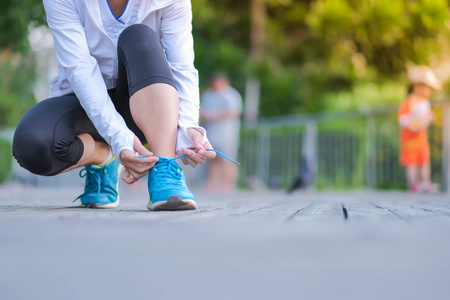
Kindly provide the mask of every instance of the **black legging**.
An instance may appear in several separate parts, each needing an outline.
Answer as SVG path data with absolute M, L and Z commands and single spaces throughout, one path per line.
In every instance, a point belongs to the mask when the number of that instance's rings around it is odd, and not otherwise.
M 58 174 L 76 164 L 82 156 L 84 149 L 82 142 L 77 136 L 83 133 L 88 133 L 97 141 L 104 141 L 95 128 L 82 107 L 76 95 L 72 93 L 64 96 L 50 98 L 37 104 L 26 113 L 20 122 L 15 132 L 13 142 L 13 155 L 22 167 L 36 174 L 49 176 Z M 123 117 L 127 125 L 144 144 L 146 142 L 144 135 L 134 122 L 130 112 L 129 101 L 131 96 L 137 91 L 149 85 L 156 83 L 165 83 L 175 87 L 175 82 L 159 39 L 159 35 L 147 26 L 140 24 L 130 26 L 123 31 L 118 40 L 118 78 L 116 88 L 108 91 L 116 109 Z

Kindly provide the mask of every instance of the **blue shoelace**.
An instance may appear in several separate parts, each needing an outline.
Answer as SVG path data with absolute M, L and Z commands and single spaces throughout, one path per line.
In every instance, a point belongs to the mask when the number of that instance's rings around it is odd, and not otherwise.
M 187 154 L 184 154 L 177 157 L 172 158 L 157 156 L 160 160 L 156 164 L 154 168 L 158 171 L 158 176 L 154 176 L 157 181 L 157 185 L 160 185 L 161 182 L 164 182 L 165 184 L 181 186 L 182 185 L 180 180 L 182 177 L 179 166 L 176 164 L 171 163 L 180 158 L 187 156 Z M 237 165 L 240 165 L 240 163 L 235 161 L 231 158 L 227 156 L 219 151 L 214 149 L 204 149 L 207 151 L 213 151 L 220 155 L 221 155 Z M 146 157 L 144 154 L 138 157 Z M 199 153 L 196 150 L 195 153 Z M 161 181 L 159 180 L 164 179 Z
M 175 163 L 174 164 L 175 158 L 171 158 L 158 156 L 159 160 L 152 169 L 157 172 L 154 177 L 156 185 L 160 186 L 162 182 L 163 183 L 169 185 L 182 186 L 181 180 L 182 176 L 179 166 Z
M 89 167 L 83 169 L 79 172 L 79 176 L 83 178 L 88 176 L 85 190 L 85 192 L 76 198 L 73 202 L 77 201 L 79 199 L 87 194 L 86 191 L 91 191 L 97 189 L 97 195 L 99 195 L 101 190 L 101 185 L 103 178 L 108 175 L 103 170 L 103 168 L 99 169 L 96 169 Z M 180 180 L 182 176 L 178 170 L 177 166 L 170 163 L 178 159 L 187 156 L 187 154 L 183 154 L 174 158 L 170 158 L 158 156 L 156 156 L 160 159 L 158 168 L 165 170 L 166 172 L 159 173 L 160 178 L 163 178 L 170 181 L 173 184 L 180 184 L 179 178 Z M 207 151 L 212 151 L 224 157 L 235 164 L 240 165 L 240 163 L 236 161 L 224 154 L 217 150 L 213 149 L 204 149 Z M 145 155 L 140 155 L 139 158 L 148 157 Z M 195 153 L 199 153 L 196 150 Z M 83 175 L 83 170 L 85 172 Z
M 101 184 L 104 177 L 108 174 L 104 172 L 103 168 L 99 169 L 96 169 L 89 167 L 82 169 L 79 173 L 79 177 L 83 178 L 88 176 L 86 183 L 85 192 L 76 198 L 73 202 L 75 202 L 87 194 L 91 194 L 93 190 L 97 189 L 97 197 L 100 193 L 101 189 Z M 90 207 L 89 203 L 86 207 Z M 83 171 L 85 171 L 84 175 Z
M 224 154 L 217 150 L 213 149 L 204 149 L 207 151 L 211 151 L 215 152 L 220 155 L 224 157 L 230 161 L 236 164 L 236 165 L 240 165 L 240 163 L 234 160 L 228 156 Z M 174 160 L 187 156 L 187 154 L 184 154 L 174 158 L 165 158 L 169 160 Z M 137 157 L 140 158 L 148 157 L 145 155 L 141 155 Z M 196 153 L 198 153 L 198 151 L 193 151 Z M 162 157 L 158 156 L 156 157 L 160 158 Z

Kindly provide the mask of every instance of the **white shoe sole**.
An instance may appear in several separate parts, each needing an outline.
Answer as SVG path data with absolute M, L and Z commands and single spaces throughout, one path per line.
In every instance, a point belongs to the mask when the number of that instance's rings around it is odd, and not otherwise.
M 116 201 L 112 203 L 101 205 L 100 205 L 93 203 L 89 203 L 83 206 L 86 208 L 99 209 L 111 209 L 116 208 L 119 204 L 119 196 Z
M 149 202 L 147 206 L 148 209 L 152 211 L 171 210 L 194 210 L 198 207 L 197 206 L 194 200 L 190 199 L 181 199 L 181 197 L 177 195 L 169 196 L 168 200 L 164 201 L 159 201 L 155 203 Z

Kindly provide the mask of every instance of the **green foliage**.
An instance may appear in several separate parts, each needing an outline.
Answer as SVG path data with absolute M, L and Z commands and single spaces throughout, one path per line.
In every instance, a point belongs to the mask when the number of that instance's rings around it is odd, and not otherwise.
M 222 41 L 218 41 L 215 43 L 211 43 L 198 40 L 195 45 L 196 53 L 196 66 L 199 71 L 201 91 L 207 88 L 211 75 L 215 72 L 220 71 L 225 73 L 228 75 L 233 86 L 238 89 L 241 93 L 245 90 L 247 61 L 247 56 L 243 49 L 238 47 L 233 44 Z
M 23 0 L 19 1 L 7 0 L 2 0 L 2 9 L 0 13 L 0 50 L 7 48 L 17 52 L 24 52 L 29 49 L 28 36 L 28 29 L 31 23 L 35 23 L 37 25 L 45 24 L 45 14 L 42 1 L 38 0 Z
M 404 84 L 406 64 L 429 64 L 436 61 L 449 50 L 449 44 L 441 41 L 450 41 L 447 26 L 449 21 L 448 4 L 446 0 L 369 0 L 365 1 L 347 0 L 265 0 L 267 7 L 266 42 L 264 52 L 264 61 L 257 64 L 245 61 L 249 51 L 250 18 L 249 13 L 250 1 L 237 2 L 229 0 L 193 0 L 194 16 L 194 35 L 196 43 L 196 63 L 205 84 L 205 77 L 213 70 L 222 69 L 232 74 L 232 80 L 240 92 L 244 93 L 245 77 L 250 74 L 259 77 L 262 85 L 260 115 L 269 116 L 336 108 L 333 102 L 347 94 L 354 98 L 364 99 L 370 90 L 381 90 L 375 94 L 381 100 L 385 91 L 389 93 L 387 102 L 392 102 L 395 96 L 399 102 L 404 95 L 399 88 L 387 88 Z M 338 105 L 340 109 L 356 107 L 360 104 L 367 106 L 374 102 L 372 97 L 367 101 L 352 101 L 351 106 Z
M 335 92 L 336 93 L 330 93 L 324 96 L 324 100 L 327 104 L 327 109 L 334 111 L 359 110 L 364 110 L 368 111 L 378 107 L 389 107 L 396 106 L 406 95 L 406 88 L 401 82 L 390 81 L 382 83 L 378 83 L 367 81 L 363 82 L 361 81 L 356 83 L 351 90 Z
M 320 40 L 324 47 L 333 47 L 345 42 L 353 46 L 348 48 L 347 60 L 351 60 L 354 54 L 361 53 L 369 65 L 373 66 L 381 75 L 397 75 L 403 72 L 408 62 L 428 64 L 432 54 L 439 50 L 437 37 L 446 34 L 447 30 L 445 24 L 449 19 L 447 3 L 443 0 L 432 1 L 422 0 L 418 1 L 398 0 L 343 1 L 335 0 L 318 0 L 313 3 L 305 21 L 311 29 L 312 35 Z M 333 56 L 333 53 L 327 53 L 327 56 Z
M 42 1 L 38 0 L 26 0 L 18 1 L 6 0 L 2 2 L 2 9 L 0 13 L 0 126 L 15 126 L 23 115 L 35 102 L 32 90 L 33 84 L 36 76 L 34 56 L 29 53 L 29 43 L 28 38 L 30 25 L 40 25 L 45 23 L 45 15 Z
M 327 36 L 334 39 L 340 39 L 348 35 L 349 23 L 352 23 L 352 11 L 349 5 L 346 1 L 336 0 L 327 0 L 323 1 L 317 1 L 312 3 L 310 11 L 306 17 L 306 21 L 316 35 L 321 36 Z
M 267 6 L 265 33 L 266 39 L 262 61 L 254 62 L 249 59 L 250 37 L 251 32 L 250 1 L 214 0 L 192 0 L 196 63 L 200 76 L 201 91 L 205 88 L 212 71 L 223 71 L 229 75 L 233 85 L 244 95 L 248 75 L 257 76 L 261 82 L 260 116 L 270 116 L 337 108 L 334 102 L 344 98 L 364 99 L 373 88 L 367 82 L 375 82 L 380 90 L 385 90 L 386 82 L 403 83 L 407 63 L 424 64 L 436 63 L 450 48 L 448 28 L 449 20 L 448 0 L 368 0 L 364 1 L 350 0 L 263 0 Z M 41 0 L 27 0 L 19 1 L 5 0 L 0 13 L 0 51 L 7 49 L 25 54 L 29 47 L 27 38 L 29 25 L 45 24 L 45 15 Z M 28 102 L 30 93 L 5 87 L 7 82 L 1 79 L 2 99 L 13 99 Z M 3 60 L 0 73 L 4 77 L 5 72 L 15 72 Z M 373 101 L 352 101 L 348 108 Z M 14 121 L 3 121 L 6 116 L 2 115 L 1 122 L 10 124 Z M 13 80 L 23 83 L 27 80 L 23 78 Z M 31 78 L 33 74 L 19 76 Z M 394 92 L 387 97 L 393 100 Z M 337 105 L 341 110 L 346 105 Z M 31 86 L 29 82 L 21 87 Z
M 33 93 L 32 88 L 36 75 L 34 68 L 35 63 L 32 55 L 24 56 L 9 54 L 5 52 L 2 59 L 0 56 L 0 126 L 16 126 L 21 118 L 30 107 L 36 103 Z
M 276 116 L 285 114 L 285 112 L 292 108 L 298 108 L 302 107 L 301 103 L 303 99 L 299 96 L 299 90 L 291 87 L 296 86 L 300 83 L 300 79 L 296 72 L 290 71 L 285 71 L 278 74 L 274 74 L 267 72 L 261 74 L 261 92 L 260 113 L 263 115 L 267 115 Z M 302 111 L 292 111 L 292 113 L 298 113 Z M 276 102 L 272 100 L 276 98 Z
M 245 11 L 241 4 L 237 3 L 231 6 L 226 4 L 227 1 L 192 0 L 193 12 L 193 31 L 195 42 L 195 66 L 199 70 L 201 91 L 206 89 L 208 85 L 210 76 L 215 72 L 220 71 L 228 75 L 233 86 L 243 94 L 245 90 L 247 71 L 249 66 L 247 59 L 248 31 L 241 30 L 236 30 L 236 28 L 248 23 L 247 14 L 237 13 Z
M 9 175 L 11 171 L 12 165 L 12 152 L 11 145 L 8 141 L 0 139 L 0 183 L 4 181 Z

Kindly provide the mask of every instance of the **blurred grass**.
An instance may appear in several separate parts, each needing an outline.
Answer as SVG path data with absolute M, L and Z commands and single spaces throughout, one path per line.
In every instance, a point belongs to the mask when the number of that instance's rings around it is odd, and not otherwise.
M 2 139 L 0 139 L 0 183 L 6 180 L 10 174 L 11 173 L 12 165 L 12 146 L 10 142 Z

